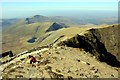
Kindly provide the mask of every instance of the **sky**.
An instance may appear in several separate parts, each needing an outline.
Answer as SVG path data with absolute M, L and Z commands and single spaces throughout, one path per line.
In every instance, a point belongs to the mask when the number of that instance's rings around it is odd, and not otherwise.
M 120 0 L 0 0 L 3 2 L 118 2 Z
M 74 0 L 69 1 L 65 0 L 67 1 L 60 0 L 59 2 L 54 0 L 46 0 L 48 1 L 42 0 L 29 0 L 29 2 L 24 0 L 2 0 L 1 4 L 2 14 L 1 13 L 3 19 L 4 18 L 21 18 L 28 17 L 33 15 L 37 15 L 38 13 L 38 15 L 53 16 L 65 16 L 70 15 L 68 16 L 74 15 L 75 17 L 75 14 L 79 15 L 79 13 L 85 12 L 87 13 L 92 11 L 93 12 L 117 12 L 118 10 L 118 0 L 99 0 L 101 1 L 97 0 L 96 1 L 94 0 L 86 0 L 82 1 Z

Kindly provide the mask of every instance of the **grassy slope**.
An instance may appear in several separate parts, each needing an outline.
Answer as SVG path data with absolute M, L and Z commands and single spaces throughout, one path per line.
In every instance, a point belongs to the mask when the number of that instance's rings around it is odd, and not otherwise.
M 68 36 L 66 37 L 71 37 L 80 32 L 89 28 L 81 28 L 75 27 L 77 28 L 73 27 L 70 27 L 72 28 L 64 28 L 54 32 L 52 32 L 53 34 L 44 40 L 41 44 L 41 45 L 45 45 L 53 42 L 58 38 L 63 35 Z M 64 36 L 64 38 L 65 38 L 65 37 Z
M 52 43 L 54 41 L 59 37 L 62 35 L 68 36 L 63 38 L 65 38 L 74 36 L 74 35 L 87 29 L 89 29 L 89 27 L 93 27 L 94 26 L 92 25 L 71 25 L 71 28 L 63 29 L 58 30 L 56 31 L 45 33 L 45 32 L 48 28 L 48 27 L 52 25 L 53 22 L 38 22 L 31 24 L 25 24 L 25 22 L 26 21 L 22 20 L 18 23 L 17 23 L 10 27 L 5 30 L 3 30 L 3 52 L 8 51 L 6 50 L 11 50 L 16 54 L 25 50 L 26 50 L 36 47 Z M 37 38 L 37 42 L 33 43 L 28 43 L 27 41 L 33 37 L 34 36 L 38 37 Z M 40 42 L 39 39 L 42 39 L 40 38 L 47 36 L 45 35 L 51 34 L 49 33 L 53 33 L 45 39 L 43 40 L 45 41 Z M 97 26 L 95 25 L 94 25 L 95 28 Z M 84 27 L 85 28 L 80 28 L 80 27 Z
M 95 28 L 109 26 L 105 24 L 103 25 L 95 25 L 89 24 L 91 25 L 87 24 L 89 25 L 71 25 L 71 27 L 69 28 L 63 28 L 59 30 L 51 32 L 53 34 L 51 35 L 44 40 L 40 45 L 45 45 L 49 44 L 53 42 L 58 38 L 63 35 L 65 35 L 65 37 L 61 38 L 58 42 L 65 39 L 70 38 L 77 34 L 85 31 L 86 30 L 90 29 L 91 28 Z
M 3 30 L 3 52 L 8 50 L 12 50 L 14 53 L 18 53 L 25 50 L 33 47 L 37 45 L 35 44 L 31 44 L 27 42 L 27 40 L 34 36 L 39 37 L 44 35 L 45 34 L 45 30 L 52 24 L 52 22 L 48 22 L 42 23 L 44 22 L 40 23 L 41 22 L 30 24 L 23 24 L 25 23 L 21 21 L 21 23 L 18 23 L 13 26 L 8 28 L 5 30 Z M 38 26 L 40 26 L 37 31 L 36 33 L 36 30 Z

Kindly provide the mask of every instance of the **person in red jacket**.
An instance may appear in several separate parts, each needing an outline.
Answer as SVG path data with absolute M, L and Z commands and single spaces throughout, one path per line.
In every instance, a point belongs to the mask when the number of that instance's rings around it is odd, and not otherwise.
M 36 58 L 30 55 L 29 54 L 30 64 L 37 62 Z

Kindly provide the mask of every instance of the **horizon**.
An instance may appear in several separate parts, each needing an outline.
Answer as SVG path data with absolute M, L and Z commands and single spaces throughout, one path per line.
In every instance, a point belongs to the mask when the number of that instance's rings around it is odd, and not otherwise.
M 108 14 L 112 16 L 115 16 L 117 14 L 118 10 L 118 3 L 116 2 L 3 2 L 2 5 L 2 17 L 0 17 L 0 18 L 4 19 L 15 18 L 24 18 L 29 17 L 35 15 L 52 16 L 64 16 L 68 17 L 72 16 L 70 17 L 76 16 L 74 17 L 83 16 L 88 16 L 87 12 L 88 13 L 91 13 L 88 15 L 97 15 L 106 14 L 103 16 L 108 16 Z

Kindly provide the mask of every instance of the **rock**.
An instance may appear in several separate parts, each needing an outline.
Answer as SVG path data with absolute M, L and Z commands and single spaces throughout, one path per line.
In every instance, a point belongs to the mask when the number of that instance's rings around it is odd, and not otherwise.
M 95 67 L 93 67 L 89 70 L 95 70 Z
M 24 58 L 23 58 L 19 60 L 21 60 L 22 61 L 26 59 Z
M 71 76 L 67 76 L 68 80 L 72 80 L 74 78 Z
M 63 60 L 63 58 L 60 58 L 60 60 Z
M 84 76 L 83 72 L 82 74 L 81 72 L 80 76 Z
M 100 76 L 98 75 L 93 75 L 93 78 L 98 78 Z
M 89 65 L 91 64 L 87 62 L 86 64 Z
M 97 57 L 93 56 L 94 59 Z
M 61 71 L 57 69 L 56 68 L 56 72 L 59 72 L 60 74 Z
M 84 64 L 86 64 L 86 62 L 84 61 L 80 61 Z
M 77 59 L 78 62 L 81 62 L 79 61 L 81 60 Z
M 20 78 L 24 76 L 22 75 L 15 75 L 16 78 Z
M 96 69 L 94 73 L 97 73 L 98 71 L 98 69 Z
M 75 68 L 75 72 L 78 72 L 80 70 L 76 69 Z
M 13 54 L 11 50 L 6 52 L 5 52 L 1 54 L 0 53 L 0 58 L 1 58 L 5 57 L 9 55 L 9 57 L 13 57 Z
M 111 76 L 114 77 L 113 73 Z

